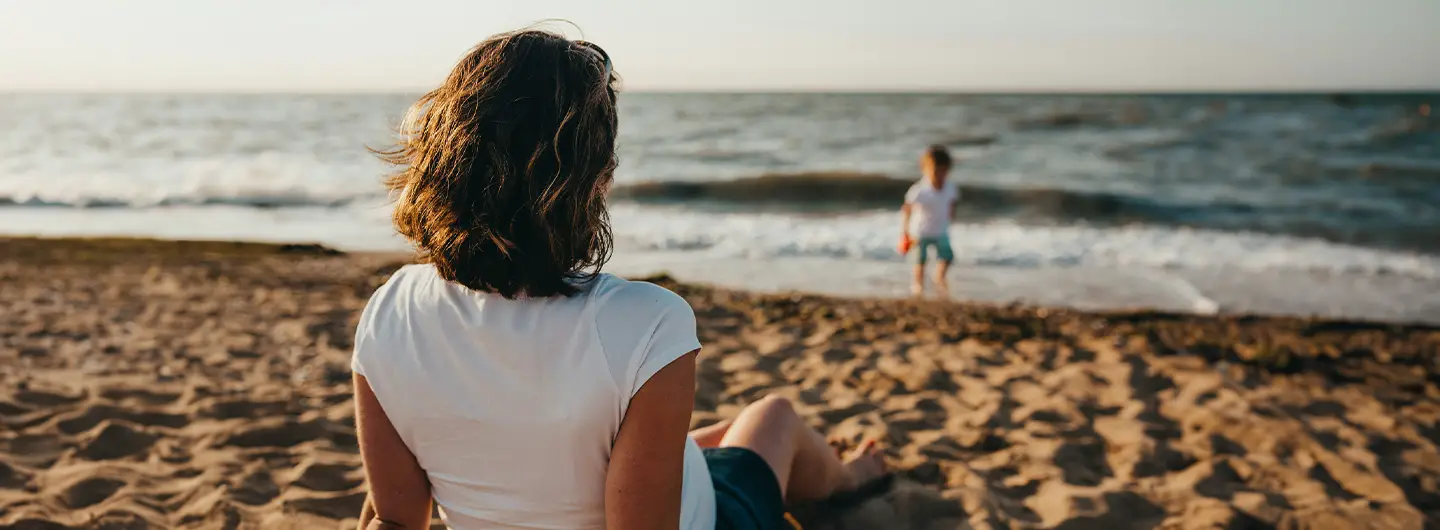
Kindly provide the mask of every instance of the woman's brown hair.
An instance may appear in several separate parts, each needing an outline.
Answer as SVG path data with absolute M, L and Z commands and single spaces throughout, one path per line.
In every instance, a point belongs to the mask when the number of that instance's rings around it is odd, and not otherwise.
M 420 98 L 401 125 L 398 146 L 378 154 L 400 169 L 386 181 L 397 201 L 393 217 L 395 228 L 417 248 L 421 262 L 432 263 L 443 278 L 481 292 L 496 293 L 507 298 L 572 295 L 611 257 L 612 241 L 604 199 L 616 164 L 614 153 L 617 125 L 615 81 L 608 56 L 596 46 L 543 31 L 528 30 L 495 36 L 474 47 L 455 67 L 441 85 Z

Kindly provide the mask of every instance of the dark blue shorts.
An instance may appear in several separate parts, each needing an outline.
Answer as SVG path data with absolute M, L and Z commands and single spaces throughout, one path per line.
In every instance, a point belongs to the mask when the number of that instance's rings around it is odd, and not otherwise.
M 774 471 L 758 454 L 748 449 L 736 447 L 703 449 L 703 453 L 711 476 L 716 496 L 716 530 L 779 530 L 791 528 L 785 519 L 785 509 L 782 491 Z

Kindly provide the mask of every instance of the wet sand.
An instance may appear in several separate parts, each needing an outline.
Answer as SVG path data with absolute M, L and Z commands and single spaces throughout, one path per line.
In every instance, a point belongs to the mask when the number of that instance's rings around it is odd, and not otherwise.
M 752 294 L 659 280 L 694 304 L 703 343 L 695 424 L 715 422 L 767 393 L 789 396 L 839 443 L 881 439 L 898 476 L 861 494 L 795 510 L 809 528 L 1418 528 L 1440 524 L 1440 328 L 1298 319 L 1135 313 L 1093 313 L 1035 308 Z M 364 496 L 350 403 L 348 357 L 355 317 L 373 288 L 404 261 L 394 256 L 337 254 L 318 248 L 225 243 L 0 239 L 0 468 L 0 529 L 351 528 Z

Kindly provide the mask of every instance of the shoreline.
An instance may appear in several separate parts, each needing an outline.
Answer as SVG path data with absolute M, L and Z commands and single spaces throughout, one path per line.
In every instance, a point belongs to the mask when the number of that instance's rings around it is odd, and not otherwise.
M 1184 314 L 1144 310 L 1095 312 L 1052 307 L 834 297 L 801 293 L 759 293 L 650 278 L 685 297 L 695 309 L 701 341 L 693 425 L 717 422 L 766 394 L 785 395 L 830 438 L 847 443 L 880 439 L 898 479 L 858 499 L 797 509 L 808 530 L 838 528 L 1030 527 L 1193 528 L 1233 525 L 1416 528 L 1440 522 L 1440 340 L 1440 327 L 1313 318 Z M 0 238 L 0 312 L 0 447 L 0 528 L 340 528 L 353 523 L 365 493 L 354 436 L 347 361 L 356 318 L 370 294 L 406 257 L 388 253 L 343 253 L 313 245 L 145 240 Z
M 1132 226 L 1053 226 L 1003 222 L 954 225 L 951 235 L 958 259 L 951 273 L 952 298 L 1002 304 L 1018 301 L 1033 305 L 1094 310 L 1147 308 L 1173 312 L 1315 316 L 1338 319 L 1440 324 L 1440 305 L 1433 300 L 1440 291 L 1440 256 L 1346 246 L 1319 240 L 1253 233 Z M 903 297 L 908 295 L 909 266 L 893 252 L 895 217 L 889 213 L 849 215 L 831 219 L 789 215 L 712 213 L 693 209 L 612 204 L 617 250 L 606 270 L 632 277 L 668 272 L 681 280 L 760 292 L 795 291 L 846 297 Z M 103 236 L 317 243 L 348 251 L 409 251 L 406 243 L 393 232 L 385 203 L 341 208 L 286 208 L 271 210 L 222 206 L 149 209 L 52 209 L 0 208 L 0 222 L 9 232 L 52 237 Z
M 1006 301 L 995 301 L 928 297 L 919 301 L 906 294 L 887 294 L 867 291 L 835 292 L 789 288 L 755 288 L 737 287 L 728 283 L 679 278 L 665 265 L 640 265 L 624 258 L 611 261 L 619 267 L 607 266 L 606 272 L 633 279 L 664 277 L 679 283 L 714 289 L 761 295 L 814 296 L 853 301 L 867 300 L 927 304 L 951 304 L 996 310 L 1026 308 L 1033 310 L 1073 312 L 1101 317 L 1131 319 L 1149 316 L 1166 319 L 1185 317 L 1212 317 L 1224 319 L 1271 319 L 1337 323 L 1361 326 L 1414 328 L 1440 331 L 1440 320 L 1432 322 L 1418 318 L 1407 319 L 1355 318 L 1285 312 L 1173 310 L 1142 304 L 1118 307 L 1089 308 L 1066 304 L 1035 303 L 1023 298 Z M 411 258 L 407 252 L 374 250 L 346 250 L 314 242 L 285 242 L 223 239 L 175 239 L 138 236 L 60 236 L 0 235 L 0 249 L 9 246 L 50 249 L 51 253 L 66 247 L 93 247 L 140 252 L 162 251 L 169 254 L 181 255 L 196 252 L 224 255 L 261 255 L 272 254 L 352 256 L 381 261 L 408 262 Z M 1199 293 L 1198 300 L 1206 305 L 1214 305 L 1213 301 Z M 957 266 L 953 269 L 955 274 L 963 274 L 966 268 Z M 10 255 L 0 253 L 0 259 Z M 952 278 L 952 284 L 961 283 Z

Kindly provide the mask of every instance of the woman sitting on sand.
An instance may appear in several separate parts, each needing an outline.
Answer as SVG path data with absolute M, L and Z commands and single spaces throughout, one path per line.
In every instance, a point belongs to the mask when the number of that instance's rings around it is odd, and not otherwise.
M 397 196 L 394 226 L 419 249 L 423 264 L 403 267 L 375 292 L 359 319 L 353 362 L 358 435 L 370 491 L 360 528 L 428 529 L 433 498 L 450 528 L 657 529 L 768 529 L 782 526 L 785 502 L 822 498 L 882 474 L 883 462 L 871 443 L 842 460 L 784 399 L 767 398 L 751 405 L 730 421 L 689 433 L 698 348 L 694 314 L 684 299 L 658 286 L 599 273 L 612 248 L 604 197 L 616 166 L 616 81 L 608 56 L 598 46 L 539 31 L 522 31 L 487 39 L 462 59 L 440 87 L 423 96 L 405 120 L 400 145 L 385 156 L 402 169 L 388 183 Z

